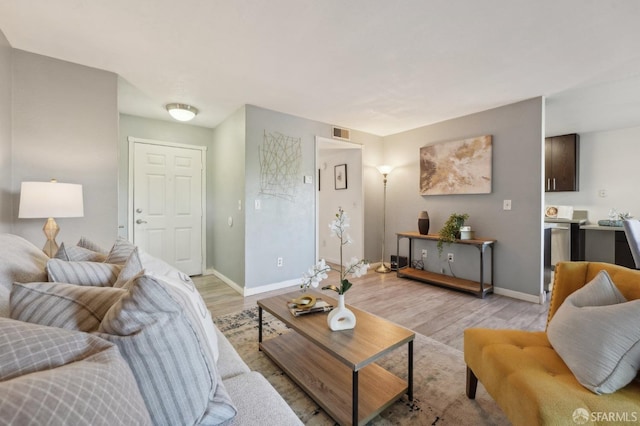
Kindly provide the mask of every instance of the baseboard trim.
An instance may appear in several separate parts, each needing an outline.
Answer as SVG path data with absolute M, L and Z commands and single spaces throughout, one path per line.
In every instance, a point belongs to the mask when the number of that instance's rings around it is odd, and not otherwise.
M 301 283 L 301 279 L 294 279 L 265 285 L 253 288 L 245 288 L 243 294 L 245 297 L 266 292 L 295 286 L 299 289 Z
M 279 289 L 295 286 L 299 287 L 300 283 L 300 279 L 289 280 L 257 287 L 255 288 L 246 288 L 238 284 L 215 269 L 207 269 L 203 275 L 214 275 L 241 295 L 245 297 Z
M 527 301 L 532 303 L 543 304 L 545 301 L 545 292 L 538 296 L 520 292 L 504 288 L 494 287 L 493 290 L 494 294 L 501 295 L 512 298 Z

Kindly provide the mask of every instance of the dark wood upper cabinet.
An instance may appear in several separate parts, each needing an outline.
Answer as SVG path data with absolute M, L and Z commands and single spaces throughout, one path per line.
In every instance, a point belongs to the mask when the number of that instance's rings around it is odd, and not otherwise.
M 569 134 L 560 136 L 551 137 L 545 138 L 545 192 L 573 191 L 578 191 L 578 174 L 579 168 L 578 164 L 579 152 L 579 135 L 575 134 Z

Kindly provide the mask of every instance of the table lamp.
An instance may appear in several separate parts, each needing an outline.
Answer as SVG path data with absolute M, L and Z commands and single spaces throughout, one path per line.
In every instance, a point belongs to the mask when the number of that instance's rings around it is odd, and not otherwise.
M 50 182 L 22 182 L 21 187 L 19 211 L 18 218 L 47 218 L 43 230 L 47 238 L 43 251 L 50 257 L 54 256 L 59 248 L 55 240 L 60 228 L 53 218 L 84 217 L 82 185 L 78 184 L 59 183 L 54 179 Z

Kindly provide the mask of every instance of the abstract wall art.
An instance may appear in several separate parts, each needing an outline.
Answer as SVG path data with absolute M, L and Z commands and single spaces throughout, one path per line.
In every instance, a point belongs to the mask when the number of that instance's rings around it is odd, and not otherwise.
M 277 132 L 271 133 L 265 132 L 262 146 L 259 149 L 260 173 L 260 193 L 292 201 L 296 198 L 295 197 L 299 179 L 302 154 L 301 149 L 301 138 L 287 136 Z
M 471 194 L 482 194 L 491 193 L 492 185 L 492 135 L 485 135 L 467 139 L 437 143 L 420 148 L 420 195 Z

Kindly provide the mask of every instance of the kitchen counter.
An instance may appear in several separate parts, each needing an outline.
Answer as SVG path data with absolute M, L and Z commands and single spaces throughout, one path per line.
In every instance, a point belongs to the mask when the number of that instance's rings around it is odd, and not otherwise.
M 611 231 L 624 231 L 624 227 L 612 226 L 607 226 L 597 225 L 593 224 L 595 225 L 584 225 L 580 226 L 581 231 L 582 230 L 592 230 Z
M 587 218 L 581 219 L 571 219 L 553 218 L 545 217 L 544 220 L 545 223 L 566 224 L 574 224 L 583 225 L 587 222 Z
M 585 247 L 583 248 L 584 258 L 579 260 L 596 261 L 612 263 L 634 269 L 635 265 L 623 227 L 611 226 L 605 226 L 594 224 L 580 226 L 581 240 Z

